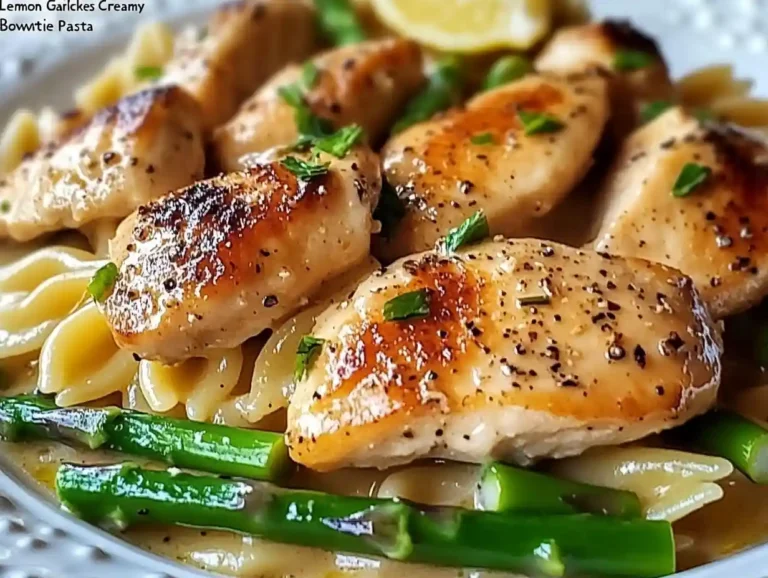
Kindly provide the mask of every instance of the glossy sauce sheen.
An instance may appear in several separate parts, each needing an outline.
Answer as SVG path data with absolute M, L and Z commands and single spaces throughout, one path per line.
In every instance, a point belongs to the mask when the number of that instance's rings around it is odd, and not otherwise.
M 113 217 L 122 218 L 142 204 L 157 198 L 173 189 L 190 184 L 202 177 L 205 162 L 202 138 L 200 109 L 195 101 L 179 87 L 171 86 L 149 89 L 123 98 L 116 105 L 102 110 L 88 123 L 59 142 L 45 145 L 27 159 L 15 170 L 0 180 L 0 201 L 9 203 L 10 210 L 0 212 L 0 236 L 22 241 L 65 228 L 77 228 L 98 219 Z
M 174 362 L 194 356 L 209 347 L 233 347 L 302 307 L 323 282 L 353 267 L 368 256 L 372 221 L 371 212 L 377 201 L 380 184 L 378 157 L 365 147 L 357 147 L 343 159 L 330 159 L 330 172 L 307 181 L 301 180 L 277 161 L 263 163 L 251 169 L 196 183 L 146 206 L 124 222 L 111 249 L 121 271 L 104 310 L 118 344 L 144 358 Z
M 693 279 L 714 316 L 718 318 L 744 310 L 760 302 L 768 289 L 768 143 L 731 126 L 703 125 L 680 109 L 673 109 L 639 130 L 626 140 L 604 185 L 602 223 L 593 247 L 597 250 L 657 261 L 680 269 Z M 672 189 L 686 163 L 695 163 L 710 169 L 713 175 L 684 198 L 673 197 Z
M 377 143 L 395 120 L 405 103 L 421 86 L 424 81 L 421 50 L 415 42 L 403 39 L 384 39 L 335 49 L 317 56 L 311 60 L 317 71 L 317 77 L 311 87 L 304 86 L 301 67 L 297 65 L 287 67 L 271 79 L 244 104 L 232 120 L 217 130 L 214 136 L 214 151 L 219 167 L 226 171 L 238 170 L 251 165 L 253 155 L 275 147 L 292 144 L 300 136 L 295 121 L 296 110 L 279 94 L 279 88 L 296 83 L 303 86 L 307 106 L 316 115 L 328 120 L 337 128 L 354 123 L 362 127 L 371 142 Z
M 153 553 L 215 572 L 245 578 L 256 576 L 267 578 L 339 578 L 343 576 L 353 578 L 456 578 L 458 570 L 399 563 L 274 543 L 226 532 L 188 528 L 146 526 L 128 530 L 121 537 Z M 768 487 L 752 484 L 740 474 L 735 473 L 721 483 L 725 492 L 724 498 L 676 523 L 675 531 L 679 541 L 678 566 L 681 571 L 731 554 L 768 538 Z M 26 444 L 0 444 L 0 451 L 18 464 L 38 482 L 45 493 L 50 493 L 56 470 L 61 463 L 113 463 L 120 455 L 97 451 L 77 450 L 52 442 L 35 442 Z M 387 479 L 392 473 L 367 470 L 343 470 L 328 474 L 318 474 L 304 470 L 297 474 L 292 485 L 341 494 L 369 496 L 388 486 Z M 454 476 L 457 467 L 419 467 L 420 488 L 453 486 L 452 497 L 472 494 L 475 479 L 464 474 L 464 467 Z M 499 573 L 480 572 L 466 575 L 475 578 L 502 577 Z M 419 498 L 429 503 L 442 501 L 420 489 Z M 752 512 L 734 523 L 733 512 Z
M 492 232 L 519 237 L 533 221 L 544 216 L 566 196 L 592 165 L 592 153 L 599 140 L 608 115 L 606 80 L 596 72 L 565 77 L 532 75 L 476 97 L 463 108 L 414 126 L 390 139 L 382 151 L 385 176 L 406 206 L 406 214 L 391 235 L 377 239 L 376 252 L 388 260 L 430 248 L 436 240 L 478 210 L 485 210 Z M 526 135 L 518 114 L 519 110 L 554 115 L 564 126 L 556 132 Z M 490 135 L 491 143 L 475 144 L 471 140 L 479 135 Z
M 165 68 L 161 83 L 179 85 L 194 97 L 201 107 L 204 129 L 208 132 L 229 119 L 236 111 L 239 105 L 275 72 L 284 66 L 309 56 L 317 46 L 314 11 L 311 5 L 303 0 L 283 0 L 279 2 L 263 0 L 247 0 L 226 3 L 213 14 L 202 38 L 197 30 L 179 36 L 175 43 L 174 56 Z
M 313 335 L 327 340 L 307 379 L 299 384 L 289 406 L 288 438 L 293 460 L 311 468 L 325 470 L 346 466 L 384 467 L 422 457 L 440 457 L 480 463 L 492 456 L 525 464 L 536 458 L 575 455 L 594 445 L 623 443 L 671 427 L 712 406 L 720 381 L 721 338 L 689 279 L 662 265 L 623 259 L 534 240 L 488 241 L 450 256 L 429 252 L 404 259 L 364 281 L 348 302 L 335 306 L 319 317 Z M 430 314 L 421 320 L 387 321 L 382 318 L 382 306 L 394 296 L 425 288 L 430 294 Z M 526 305 L 519 300 L 544 293 L 552 296 L 544 303 Z
M 675 91 L 664 58 L 654 40 L 631 26 L 629 22 L 609 20 L 569 27 L 557 31 L 535 59 L 536 70 L 562 74 L 587 71 L 598 67 L 607 73 L 610 89 L 611 129 L 614 136 L 621 139 L 640 123 L 640 111 L 644 103 L 660 100 L 675 100 Z M 653 61 L 648 65 L 635 70 L 617 70 L 615 66 L 617 55 L 626 50 L 640 51 L 652 57 Z

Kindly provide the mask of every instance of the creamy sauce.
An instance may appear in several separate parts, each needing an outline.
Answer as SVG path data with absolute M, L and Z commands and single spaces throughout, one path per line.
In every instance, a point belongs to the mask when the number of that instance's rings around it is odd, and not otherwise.
M 442 578 L 503 576 L 492 572 L 465 572 L 457 575 L 457 570 L 412 565 L 268 542 L 227 532 L 175 527 L 141 527 L 124 532 L 123 538 L 148 551 L 194 566 L 228 575 L 244 577 L 283 578 L 299 576 L 303 578 L 399 578 L 405 575 L 414 578 Z M 721 558 L 768 540 L 768 486 L 756 486 L 738 472 L 721 482 L 724 498 L 674 524 L 678 546 L 678 569 L 684 570 Z M 299 471 L 290 481 L 290 485 L 330 492 L 354 495 L 398 495 L 431 503 L 471 505 L 477 466 L 448 464 L 402 468 L 395 473 L 370 470 L 342 471 L 327 474 Z M 25 444 L 0 444 L 1 449 L 51 493 L 56 470 L 61 463 L 113 463 L 125 457 L 116 454 L 81 450 L 50 442 L 37 442 Z M 734 516 L 734 512 L 750 512 L 749 516 Z M 768 409 L 768 395 L 764 395 L 764 409 Z
M 124 532 L 123 538 L 151 552 L 197 567 L 232 576 L 274 578 L 297 576 L 304 578 L 397 578 L 406 575 L 410 578 L 442 578 L 500 576 L 490 572 L 472 572 L 405 564 L 274 543 L 226 532 L 174 527 L 143 527 Z M 738 472 L 719 483 L 724 491 L 724 498 L 675 523 L 679 554 L 678 569 L 683 570 L 715 560 L 768 540 L 768 486 L 756 486 Z M 434 504 L 472 506 L 477 466 L 444 463 L 440 464 L 417 464 L 384 472 L 373 470 L 345 470 L 322 475 L 301 468 L 289 481 L 287 485 L 341 494 L 372 496 L 401 496 L 415 501 Z M 726 373 L 721 391 L 723 402 L 756 419 L 768 420 L 768 386 L 762 372 L 730 352 L 749 351 L 755 337 L 742 330 L 737 319 L 730 327 Z M 0 444 L 0 450 L 21 466 L 46 491 L 51 493 L 57 468 L 62 463 L 113 463 L 126 460 L 126 456 L 104 452 L 75 449 L 53 442 L 37 442 L 25 444 Z M 3 394 L 10 395 L 34 389 L 37 375 L 36 356 L 3 361 L 2 367 L 14 385 Z M 284 429 L 284 412 L 278 412 L 258 426 L 278 430 Z M 253 367 L 257 348 L 246 348 L 245 366 Z M 246 392 L 251 380 L 249 373 L 239 385 L 235 394 Z M 557 215 L 553 223 L 545 223 L 548 229 L 563 218 Z M 103 401 L 120 404 L 119 396 Z M 586 203 L 587 199 L 579 199 L 573 208 Z M 749 516 L 733 515 L 745 511 L 751 512 Z M 551 236 L 551 230 L 542 232 L 542 236 Z M 656 438 L 649 443 L 656 446 L 660 441 Z M 140 464 L 144 460 L 128 457 Z

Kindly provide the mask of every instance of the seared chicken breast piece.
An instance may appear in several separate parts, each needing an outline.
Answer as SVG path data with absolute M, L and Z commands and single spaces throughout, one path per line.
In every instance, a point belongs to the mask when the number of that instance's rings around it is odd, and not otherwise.
M 600 228 L 593 246 L 599 251 L 654 260 L 680 269 L 693 279 L 714 316 L 720 318 L 753 306 L 768 294 L 768 141 L 730 125 L 703 124 L 679 108 L 669 111 L 636 132 L 626 140 L 604 185 Z M 687 164 L 698 165 L 699 173 L 712 172 L 684 197 L 673 196 L 673 190 Z
M 0 181 L 0 201 L 8 210 L 0 211 L 0 235 L 19 241 L 25 241 L 46 233 L 66 228 L 77 228 L 98 219 L 125 217 L 141 204 L 202 178 L 205 162 L 200 113 L 197 103 L 182 88 L 170 86 L 152 88 L 123 98 L 115 105 L 99 112 L 84 126 L 75 130 L 59 142 L 45 145 L 22 162 L 20 166 Z
M 655 41 L 632 26 L 628 21 L 606 21 L 563 28 L 556 32 L 537 57 L 535 64 L 537 70 L 565 74 L 589 70 L 598 67 L 610 73 L 612 124 L 617 135 L 623 137 L 640 123 L 639 113 L 644 104 L 658 100 L 673 100 L 675 96 L 674 89 L 665 61 Z
M 598 74 L 587 73 L 564 77 L 533 75 L 475 97 L 466 106 L 410 128 L 390 139 L 382 151 L 385 177 L 405 205 L 405 214 L 394 230 L 388 231 L 377 240 L 376 255 L 388 260 L 430 248 L 436 240 L 480 209 L 485 211 L 492 233 L 520 237 L 536 219 L 544 216 L 568 194 L 591 166 L 593 151 L 599 140 L 609 113 L 605 80 Z M 561 126 L 550 132 L 527 134 L 520 114 L 552 115 Z
M 225 171 L 239 170 L 254 162 L 252 153 L 260 153 L 274 147 L 294 144 L 300 132 L 295 120 L 296 109 L 280 95 L 280 90 L 298 82 L 304 90 L 304 99 L 308 107 L 315 115 L 328 120 L 337 128 L 353 123 L 360 124 L 372 142 L 380 140 L 406 102 L 421 86 L 424 81 L 421 50 L 416 43 L 408 40 L 390 38 L 341 47 L 319 55 L 312 60 L 317 73 L 310 86 L 305 86 L 301 67 L 297 65 L 289 67 L 279 73 L 249 100 L 245 102 L 239 112 L 229 123 L 217 130 L 214 136 L 214 151 L 220 168 Z
M 317 40 L 314 8 L 308 0 L 246 0 L 224 4 L 218 9 L 202 33 L 192 30 L 182 33 L 177 40 L 173 57 L 165 68 L 161 83 L 181 85 L 202 105 L 204 130 L 210 131 L 233 116 L 240 104 L 271 76 L 285 65 L 306 58 L 316 48 Z
M 372 224 L 372 208 L 376 205 L 381 185 L 378 157 L 366 147 L 358 146 L 341 159 L 331 158 L 328 173 L 304 181 L 278 161 L 266 161 L 247 170 L 202 181 L 143 206 L 121 225 L 111 249 L 120 272 L 103 309 L 118 345 L 144 358 L 172 363 L 200 354 L 205 348 L 232 347 L 261 332 L 305 305 L 322 283 L 356 266 L 368 257 Z
M 299 383 L 289 406 L 287 435 L 293 460 L 315 470 L 330 470 L 347 466 L 382 468 L 430 456 L 478 463 L 497 458 L 525 464 L 537 458 L 575 455 L 590 447 L 624 443 L 679 424 L 713 405 L 720 380 L 722 344 L 718 331 L 691 280 L 673 269 L 648 261 L 616 257 L 531 239 L 488 241 L 448 256 L 432 251 L 404 258 L 364 281 L 350 299 L 324 312 L 311 334 L 325 341 L 305 380 Z M 427 292 L 428 314 L 396 322 L 384 318 L 385 303 L 414 290 Z

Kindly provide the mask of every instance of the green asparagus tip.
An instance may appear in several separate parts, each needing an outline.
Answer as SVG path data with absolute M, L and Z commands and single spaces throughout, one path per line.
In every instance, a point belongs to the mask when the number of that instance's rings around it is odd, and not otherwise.
M 674 435 L 706 452 L 726 459 L 753 481 L 759 484 L 768 484 L 768 429 L 749 419 L 729 410 L 717 410 L 695 418 L 680 428 L 674 430 Z
M 100 408 L 76 407 L 59 409 L 52 400 L 41 396 L 16 396 L 12 397 L 0 397 L 0 438 L 12 442 L 41 439 L 49 439 L 96 449 L 112 450 L 144 457 L 179 467 L 258 479 L 277 480 L 289 471 L 291 464 L 283 435 L 274 433 L 151 415 L 112 407 Z
M 546 474 L 514 467 L 499 463 L 489 463 L 481 472 L 475 496 L 476 508 L 489 511 L 543 513 L 552 514 L 568 514 L 585 513 L 626 518 L 642 518 L 642 505 L 637 495 L 631 492 L 584 484 L 554 477 Z

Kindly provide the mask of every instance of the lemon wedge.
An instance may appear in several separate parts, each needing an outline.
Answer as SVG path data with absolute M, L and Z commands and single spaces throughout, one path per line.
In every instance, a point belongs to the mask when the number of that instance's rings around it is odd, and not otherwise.
M 433 48 L 446 51 L 472 53 L 502 48 L 529 49 L 549 31 L 552 15 L 551 0 L 370 0 L 375 12 L 383 22 L 401 34 Z

